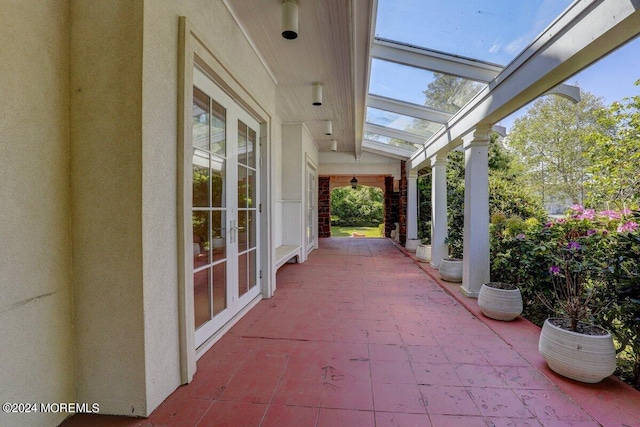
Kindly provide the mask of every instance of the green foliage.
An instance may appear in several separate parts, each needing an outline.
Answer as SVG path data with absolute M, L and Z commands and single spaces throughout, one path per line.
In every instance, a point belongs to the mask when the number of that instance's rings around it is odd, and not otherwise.
M 602 100 L 587 92 L 582 91 L 580 102 L 576 104 L 559 96 L 548 96 L 538 99 L 523 117 L 516 119 L 507 140 L 509 148 L 516 154 L 521 164 L 527 184 L 545 203 L 556 200 L 582 204 L 584 193 L 584 183 L 588 177 L 587 170 L 591 163 L 584 154 L 588 148 L 587 136 L 600 130 L 601 126 L 598 122 L 598 113 L 603 107 Z
M 537 222 L 544 222 L 546 215 L 539 199 L 529 193 L 518 177 L 518 171 L 515 166 L 513 157 L 502 146 L 496 133 L 492 133 L 490 138 L 489 155 L 489 199 L 490 215 L 499 214 L 524 220 L 532 218 Z M 448 236 L 446 241 L 449 245 L 451 257 L 462 258 L 463 252 L 464 206 L 464 153 L 457 151 L 449 152 L 447 167 Z M 430 211 L 430 193 L 428 199 L 426 194 L 422 194 L 421 199 L 429 200 L 429 213 Z M 421 206 L 421 213 L 426 209 Z
M 609 202 L 619 209 L 626 207 L 637 207 L 640 203 L 640 175 L 638 168 L 640 161 L 640 95 L 629 98 L 625 98 L 620 102 L 614 102 L 609 108 L 600 110 L 597 115 L 598 123 L 602 129 L 598 132 L 593 132 L 586 137 L 587 145 L 587 154 L 590 164 L 587 169 L 592 179 L 586 184 L 588 191 L 588 202 L 591 206 L 606 207 Z M 640 80 L 635 84 L 640 86 Z
M 334 189 L 331 194 L 331 222 L 332 226 L 371 226 L 376 227 L 384 221 L 384 196 L 382 190 L 374 187 L 358 186 L 355 190 L 350 187 L 343 187 Z
M 611 331 L 618 345 L 619 375 L 638 387 L 640 378 L 640 228 L 640 214 L 636 213 L 634 218 L 625 218 L 623 213 L 608 211 L 598 212 L 575 205 L 566 217 L 543 224 L 534 219 L 524 220 L 499 213 L 492 215 L 491 229 L 491 280 L 517 284 L 521 290 L 525 304 L 523 315 L 538 325 L 555 312 L 562 311 L 565 315 L 584 318 L 591 322 L 601 324 Z

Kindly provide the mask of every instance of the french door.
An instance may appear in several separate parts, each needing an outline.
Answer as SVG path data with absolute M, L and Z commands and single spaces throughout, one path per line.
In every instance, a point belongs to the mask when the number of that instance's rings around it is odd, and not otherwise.
M 192 130 L 193 155 L 192 168 L 193 195 L 192 201 L 194 307 L 196 348 L 202 344 L 259 294 L 258 277 L 259 243 L 258 196 L 259 181 L 259 123 L 202 72 L 194 67 Z

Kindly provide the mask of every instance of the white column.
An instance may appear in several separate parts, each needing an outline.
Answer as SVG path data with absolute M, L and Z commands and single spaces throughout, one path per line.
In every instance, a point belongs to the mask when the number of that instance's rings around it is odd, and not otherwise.
M 418 239 L 417 214 L 417 177 L 418 175 L 417 170 L 411 170 L 407 172 L 407 240 L 412 239 Z
M 448 257 L 448 250 L 445 241 L 448 234 L 447 207 L 447 188 L 446 173 L 447 155 L 444 153 L 431 158 L 432 178 L 432 211 L 431 240 L 432 250 L 430 263 L 433 267 L 438 268 L 441 259 Z
M 469 297 L 477 297 L 482 284 L 490 280 L 489 215 L 488 153 L 490 126 L 479 126 L 470 134 L 462 138 L 465 152 L 465 174 L 464 217 L 463 282 L 461 288 L 462 293 Z

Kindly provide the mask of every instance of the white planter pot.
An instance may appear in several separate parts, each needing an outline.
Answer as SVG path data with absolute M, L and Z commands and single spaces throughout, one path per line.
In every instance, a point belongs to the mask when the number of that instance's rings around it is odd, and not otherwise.
M 539 341 L 539 351 L 545 359 L 550 369 L 559 374 L 575 380 L 587 383 L 596 383 L 609 376 L 615 371 L 616 365 L 615 350 L 611 333 L 599 327 L 606 335 L 587 335 L 563 329 L 552 324 L 548 318 L 543 325 Z
M 523 310 L 523 302 L 520 290 L 516 287 L 515 289 L 502 289 L 498 287 L 494 287 L 489 283 L 481 286 L 478 298 L 478 305 L 481 309 L 484 315 L 490 318 L 503 321 L 509 321 L 513 320 L 521 314 Z
M 418 246 L 420 242 L 420 239 L 407 239 L 405 245 L 406 250 L 410 252 L 416 252 Z
M 420 244 L 417 246 L 416 253 L 416 257 L 418 261 L 425 263 L 430 262 L 431 258 L 431 245 L 424 245 Z
M 212 240 L 212 244 L 214 249 L 218 249 L 224 247 L 224 238 L 213 238 Z
M 440 276 L 443 280 L 451 282 L 460 283 L 462 282 L 463 261 L 460 259 L 449 258 L 445 258 L 440 261 L 439 270 Z

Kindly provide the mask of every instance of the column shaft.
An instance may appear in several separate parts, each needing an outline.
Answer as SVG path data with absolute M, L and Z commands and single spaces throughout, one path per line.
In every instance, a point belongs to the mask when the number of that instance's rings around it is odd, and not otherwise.
M 432 245 L 431 264 L 433 267 L 438 268 L 441 259 L 448 256 L 447 246 L 445 240 L 448 234 L 447 207 L 446 154 L 438 155 L 431 160 L 432 176 L 432 204 L 431 245 Z
M 489 139 L 488 135 L 491 127 L 479 127 L 468 137 L 463 138 L 465 153 L 465 184 L 464 225 L 463 274 L 462 293 L 470 297 L 477 297 L 483 283 L 490 281 L 489 212 L 488 157 Z

